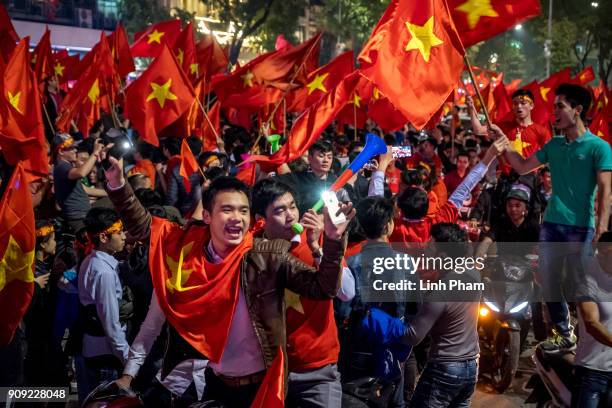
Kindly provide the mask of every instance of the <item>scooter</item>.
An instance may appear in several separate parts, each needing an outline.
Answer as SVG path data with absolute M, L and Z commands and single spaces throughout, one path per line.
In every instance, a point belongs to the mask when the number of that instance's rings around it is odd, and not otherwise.
M 522 344 L 525 340 L 528 332 L 531 318 L 529 304 L 534 290 L 533 277 L 534 266 L 537 260 L 537 256 L 533 255 L 525 256 L 507 256 L 501 257 L 489 256 L 487 260 L 488 274 L 483 277 L 485 288 L 481 305 L 479 311 L 479 336 L 483 351 L 483 358 L 490 357 L 492 386 L 501 394 L 510 386 L 517 371 Z
M 538 408 L 556 407 L 563 408 L 571 408 L 572 391 L 577 385 L 577 380 L 574 374 L 574 366 L 573 366 L 575 354 L 571 352 L 560 354 L 553 354 L 545 352 L 537 345 L 532 358 L 535 364 L 536 372 L 530 379 L 526 387 L 533 390 L 524 403 L 537 404 Z M 606 395 L 602 399 L 599 404 L 600 408 L 612 407 L 612 389 L 609 389 Z

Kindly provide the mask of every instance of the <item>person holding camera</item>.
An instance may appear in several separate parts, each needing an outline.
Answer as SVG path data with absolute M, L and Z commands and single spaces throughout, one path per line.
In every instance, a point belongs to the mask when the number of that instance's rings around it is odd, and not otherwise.
M 55 164 L 53 172 L 56 200 L 61 209 L 63 218 L 75 233 L 84 226 L 83 220 L 91 207 L 88 195 L 85 191 L 81 180 L 89 174 L 97 163 L 101 158 L 106 146 L 98 139 L 95 140 L 92 152 L 88 159 L 80 165 L 77 165 L 77 144 L 70 135 L 62 133 L 57 133 L 53 140 L 53 155 L 55 158 Z

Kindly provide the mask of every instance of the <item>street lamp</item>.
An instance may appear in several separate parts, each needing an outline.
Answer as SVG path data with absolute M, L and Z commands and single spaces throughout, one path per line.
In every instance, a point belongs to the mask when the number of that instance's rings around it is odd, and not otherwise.
M 598 2 L 591 2 L 591 6 L 594 8 L 598 8 L 599 4 Z

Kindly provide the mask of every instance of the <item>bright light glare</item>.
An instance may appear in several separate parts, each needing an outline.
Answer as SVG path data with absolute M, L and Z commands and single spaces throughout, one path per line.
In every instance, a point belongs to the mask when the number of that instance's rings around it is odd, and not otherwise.
M 522 24 L 518 24 L 513 28 L 517 31 L 521 31 L 523 27 Z
M 483 317 L 484 317 L 488 316 L 489 312 L 489 309 L 485 307 L 481 307 L 479 311 L 480 316 Z
M 494 303 L 487 301 L 483 302 L 492 310 L 495 312 L 499 312 L 500 310 Z
M 510 309 L 510 313 L 516 313 L 520 311 L 525 308 L 528 304 L 528 303 L 529 302 L 525 301 Z
M 591 6 L 594 8 L 598 8 L 599 4 L 598 2 L 591 2 Z

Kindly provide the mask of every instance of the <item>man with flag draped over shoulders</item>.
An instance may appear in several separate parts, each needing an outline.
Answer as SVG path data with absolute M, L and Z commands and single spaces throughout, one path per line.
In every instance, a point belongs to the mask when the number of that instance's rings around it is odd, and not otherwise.
M 340 288 L 341 264 L 345 246 L 345 230 L 354 213 L 351 205 L 342 205 L 341 209 L 347 216 L 347 222 L 334 225 L 326 212 L 324 219 L 323 255 L 317 270 L 289 254 L 290 243 L 284 240 L 255 239 L 249 231 L 251 213 L 248 187 L 239 181 L 225 176 L 216 179 L 203 195 L 203 220 L 208 226 L 193 224 L 185 228 L 150 215 L 140 204 L 124 178 L 122 162 L 110 158 L 112 165 L 106 173 L 110 198 L 119 212 L 128 231 L 135 240 L 149 241 L 149 264 L 154 285 L 154 295 L 173 335 L 164 358 L 164 365 L 178 364 L 186 358 L 185 349 L 178 350 L 180 339 L 185 340 L 195 358 L 205 358 L 209 360 L 205 373 L 204 401 L 217 401 L 231 407 L 254 406 L 282 406 L 284 398 L 286 340 L 285 327 L 285 289 L 316 299 L 332 299 Z M 162 374 L 170 372 L 172 368 L 162 367 Z

